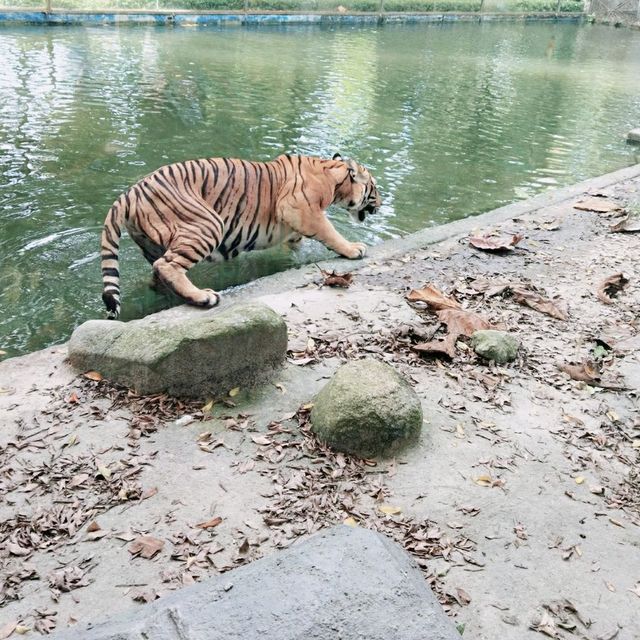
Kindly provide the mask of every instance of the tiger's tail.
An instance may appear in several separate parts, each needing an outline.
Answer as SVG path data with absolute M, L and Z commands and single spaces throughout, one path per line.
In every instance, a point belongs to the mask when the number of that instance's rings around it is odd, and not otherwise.
M 122 226 L 125 214 L 125 199 L 122 195 L 111 207 L 105 221 L 101 241 L 101 265 L 103 285 L 102 299 L 107 309 L 107 316 L 110 320 L 119 318 L 121 304 L 120 300 L 119 247 Z

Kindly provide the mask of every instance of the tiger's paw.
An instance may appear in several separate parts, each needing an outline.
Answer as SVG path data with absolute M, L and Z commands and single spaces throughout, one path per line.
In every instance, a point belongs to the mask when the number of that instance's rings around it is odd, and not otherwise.
M 211 289 L 202 289 L 202 299 L 197 302 L 196 305 L 205 308 L 212 308 L 218 305 L 221 299 L 220 294 Z
M 349 253 L 345 256 L 351 259 L 360 259 L 364 257 L 366 253 L 367 247 L 364 243 L 351 243 L 349 249 Z

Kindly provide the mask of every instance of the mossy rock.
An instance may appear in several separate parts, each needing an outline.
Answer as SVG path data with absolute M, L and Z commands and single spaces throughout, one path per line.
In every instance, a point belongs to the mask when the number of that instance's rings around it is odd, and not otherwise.
M 236 386 L 249 386 L 261 380 L 285 359 L 287 344 L 287 327 L 281 316 L 264 304 L 237 304 L 227 309 L 191 314 L 181 319 L 153 317 L 127 323 L 105 320 L 88 321 L 75 330 L 69 342 L 69 361 L 81 371 L 94 370 L 111 380 L 130 387 L 143 394 L 163 392 L 182 397 L 208 397 L 224 394 Z
M 471 344 L 475 352 L 483 358 L 502 364 L 515 360 L 520 346 L 518 341 L 507 332 L 495 330 L 480 330 L 473 333 L 471 340 Z
M 364 359 L 343 365 L 315 398 L 310 418 L 312 429 L 321 440 L 337 450 L 364 458 L 391 456 L 418 440 L 423 422 L 423 413 L 420 400 L 408 382 L 389 365 L 370 359 Z

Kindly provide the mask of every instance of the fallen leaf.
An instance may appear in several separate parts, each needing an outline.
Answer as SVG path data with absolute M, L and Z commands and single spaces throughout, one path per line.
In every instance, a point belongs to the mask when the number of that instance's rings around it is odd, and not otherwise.
M 554 620 L 551 618 L 547 612 L 544 612 L 540 618 L 530 624 L 530 628 L 546 635 L 553 638 L 558 638 L 557 631 Z
M 10 636 L 11 636 L 18 626 L 18 621 L 13 621 L 5 624 L 0 628 L 0 640 L 4 640 Z
M 599 197 L 590 197 L 579 201 L 574 204 L 573 207 L 580 210 L 591 211 L 599 213 L 607 213 L 622 209 L 620 205 L 605 198 Z
M 152 487 L 152 488 L 144 490 L 141 495 L 140 498 L 141 501 L 149 498 L 157 494 L 158 492 L 158 488 L 156 487 Z
M 207 413 L 211 411 L 215 403 L 215 400 L 211 400 L 205 404 L 202 408 L 202 413 Z
M 469 594 L 463 589 L 459 587 L 456 587 L 457 600 L 461 606 L 466 606 L 471 602 L 471 598 Z
M 629 283 L 629 278 L 623 273 L 618 273 L 610 276 L 600 283 L 597 290 L 597 296 L 600 301 L 606 304 L 612 304 L 614 301 L 612 297 L 616 295 Z
M 355 527 L 358 525 L 357 524 L 356 520 L 352 517 L 347 517 L 343 522 L 343 524 L 351 527 Z
M 84 377 L 90 380 L 96 381 L 100 381 L 103 380 L 103 377 L 99 372 L 95 371 L 89 371 L 85 373 L 84 372 Z
M 87 532 L 95 532 L 101 530 L 101 528 L 98 523 L 94 520 L 95 521 L 90 522 L 88 526 L 87 527 Z
M 76 392 L 72 392 L 67 401 L 70 404 L 75 404 L 79 403 L 79 398 Z
M 590 361 L 586 361 L 579 365 L 563 364 L 557 365 L 560 370 L 568 374 L 573 380 L 580 381 L 591 383 L 599 381 L 600 377 L 599 371 L 597 369 Z
M 583 484 L 585 480 L 585 478 L 581 476 L 578 476 L 574 478 L 575 482 L 579 485 Z
M 155 538 L 151 536 L 143 535 L 145 536 L 140 536 L 132 541 L 128 548 L 129 552 L 133 555 L 139 555 L 147 559 L 153 558 L 164 546 L 164 541 Z
M 427 284 L 421 289 L 415 290 L 411 290 L 407 296 L 407 300 L 414 302 L 418 301 L 427 303 L 426 304 L 435 311 L 450 308 L 458 309 L 462 307 L 459 302 L 444 294 L 431 284 Z
M 97 468 L 97 475 L 102 476 L 105 480 L 109 480 L 111 477 L 112 473 L 110 469 L 106 466 L 104 465 L 98 465 Z
M 385 504 L 378 506 L 378 510 L 386 515 L 396 515 L 402 513 L 402 509 L 400 507 Z
M 69 487 L 77 487 L 81 485 L 89 479 L 89 474 L 83 473 L 73 476 L 69 481 Z
M 240 392 L 240 388 L 238 387 L 234 387 L 236 388 L 231 389 L 228 394 L 231 397 L 235 397 Z
M 492 486 L 493 482 L 493 480 L 490 476 L 484 475 L 482 475 L 474 479 L 475 483 L 481 486 Z
M 433 340 L 428 342 L 424 342 L 413 345 L 413 349 L 418 352 L 436 355 L 445 355 L 452 359 L 455 357 L 455 343 L 449 340 L 442 339 L 440 340 Z
M 248 538 L 245 538 L 243 542 L 240 546 L 238 550 L 239 554 L 243 555 L 247 553 L 249 551 L 249 547 L 250 547 Z
M 218 516 L 211 519 L 207 521 L 196 524 L 196 527 L 202 529 L 208 529 L 216 527 L 222 522 L 222 518 Z
M 321 269 L 321 272 L 324 278 L 322 285 L 323 286 L 347 288 L 352 284 L 353 278 L 353 274 L 350 272 L 342 273 L 338 273 L 334 271 L 330 272 Z
M 610 232 L 636 232 L 640 231 L 640 217 L 628 215 L 622 219 L 615 224 L 610 227 Z
M 510 237 L 475 236 L 469 238 L 469 243 L 476 248 L 487 251 L 510 251 L 524 238 L 523 234 L 515 234 Z
M 559 300 L 555 301 L 545 298 L 538 293 L 523 285 L 510 285 L 510 289 L 513 295 L 514 300 L 518 303 L 529 307 L 558 319 L 566 321 L 569 318 L 565 303 Z
M 413 346 L 414 350 L 425 353 L 444 354 L 451 358 L 455 357 L 455 347 L 458 337 L 462 335 L 468 337 L 478 330 L 490 329 L 491 325 L 485 318 L 476 313 L 460 309 L 446 308 L 437 311 L 437 315 L 440 321 L 447 326 L 447 334 L 443 339 L 430 341 L 425 343 L 419 343 Z
M 252 434 L 251 439 L 254 443 L 259 445 L 263 445 L 263 446 L 272 444 L 272 442 L 269 438 L 260 435 L 254 436 Z

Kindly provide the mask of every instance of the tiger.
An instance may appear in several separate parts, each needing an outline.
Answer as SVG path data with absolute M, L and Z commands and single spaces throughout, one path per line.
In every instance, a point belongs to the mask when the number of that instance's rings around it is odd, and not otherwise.
M 188 304 L 204 308 L 214 308 L 220 301 L 220 292 L 196 287 L 187 276 L 188 270 L 203 260 L 215 262 L 236 258 L 239 253 L 268 248 L 285 242 L 296 243 L 303 238 L 314 238 L 341 256 L 351 259 L 364 258 L 366 251 L 366 244 L 346 240 L 328 220 L 325 209 L 333 204 L 345 209 L 353 219 L 362 222 L 381 207 L 381 198 L 374 178 L 365 167 L 336 153 L 331 160 L 301 155 L 283 154 L 269 162 L 254 162 L 240 159 L 214 158 L 185 161 L 162 166 L 123 192 L 109 209 L 101 236 L 102 299 L 109 319 L 118 319 L 121 310 L 119 248 L 123 225 L 153 268 L 152 287 L 163 285 Z

